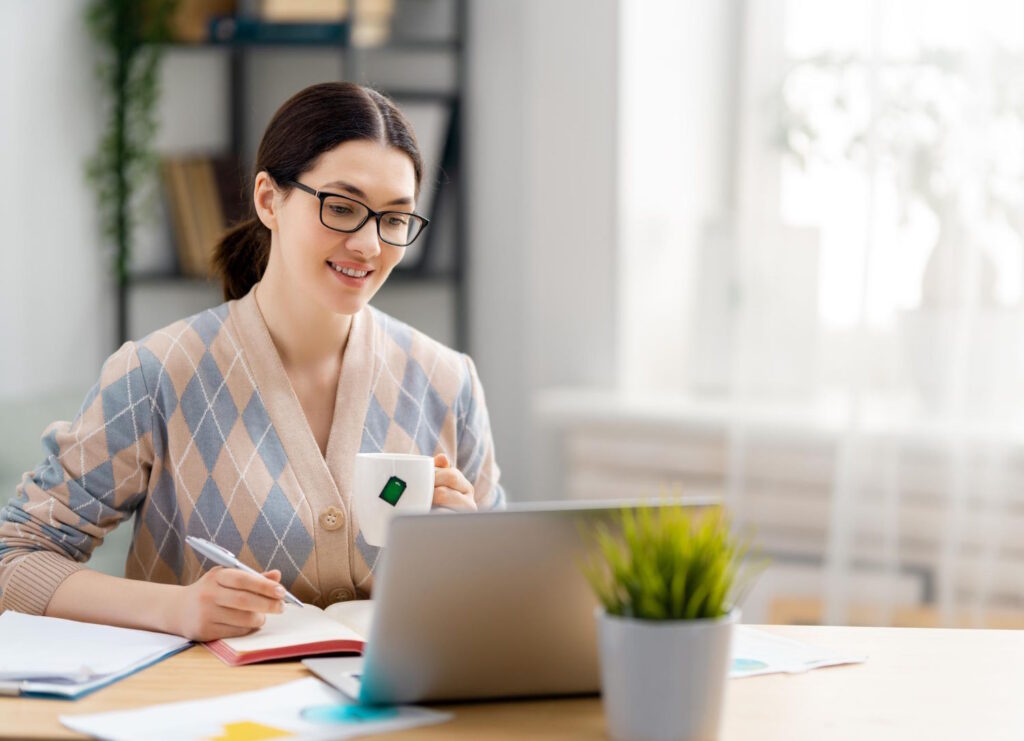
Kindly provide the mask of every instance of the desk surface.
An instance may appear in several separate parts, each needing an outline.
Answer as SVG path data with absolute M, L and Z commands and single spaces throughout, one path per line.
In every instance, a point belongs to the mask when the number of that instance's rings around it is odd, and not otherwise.
M 772 675 L 728 681 L 722 739 L 901 739 L 1024 738 L 1024 705 L 1019 698 L 1024 682 L 1024 631 L 777 626 L 766 626 L 766 630 L 821 645 L 870 655 L 866 664 L 817 670 L 800 675 Z M 59 724 L 57 715 L 96 712 L 252 690 L 309 675 L 299 662 L 230 668 L 198 646 L 76 702 L 0 697 L 0 736 L 7 738 L 79 738 Z M 604 738 L 605 728 L 599 697 L 578 699 L 503 702 L 447 706 L 457 717 L 448 723 L 379 738 L 413 739 Z

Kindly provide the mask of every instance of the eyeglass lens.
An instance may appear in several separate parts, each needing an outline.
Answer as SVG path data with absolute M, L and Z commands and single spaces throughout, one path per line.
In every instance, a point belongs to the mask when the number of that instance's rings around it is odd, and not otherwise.
M 359 228 L 368 216 L 368 209 L 359 203 L 344 198 L 327 196 L 323 201 L 322 218 L 326 226 L 343 231 L 350 232 Z M 378 230 L 379 235 L 384 241 L 397 245 L 407 245 L 415 239 L 422 227 L 422 221 L 414 215 L 398 212 L 385 212 L 380 215 Z

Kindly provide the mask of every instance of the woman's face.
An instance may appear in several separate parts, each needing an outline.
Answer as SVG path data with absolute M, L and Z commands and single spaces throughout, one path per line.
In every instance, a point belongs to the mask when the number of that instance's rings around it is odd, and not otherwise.
M 275 233 L 271 263 L 283 269 L 293 287 L 333 312 L 352 315 L 359 312 L 377 291 L 404 255 L 406 249 L 383 242 L 378 237 L 376 219 L 371 216 L 359 231 L 352 233 L 339 232 L 324 226 L 320 219 L 320 199 L 294 187 L 285 195 L 273 188 L 273 224 L 267 224 Z M 397 148 L 371 141 L 348 141 L 321 155 L 313 167 L 298 177 L 298 182 L 315 190 L 348 196 L 379 212 L 386 210 L 413 211 L 416 186 L 414 166 L 409 156 Z M 258 179 L 256 198 L 259 206 L 261 191 Z M 345 275 L 342 270 L 354 271 L 356 275 Z

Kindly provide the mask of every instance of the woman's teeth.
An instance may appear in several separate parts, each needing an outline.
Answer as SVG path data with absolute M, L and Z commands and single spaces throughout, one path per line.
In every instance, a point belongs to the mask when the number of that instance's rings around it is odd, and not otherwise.
M 353 278 L 361 278 L 366 276 L 371 271 L 363 271 L 342 267 L 329 262 L 327 263 L 336 271 Z

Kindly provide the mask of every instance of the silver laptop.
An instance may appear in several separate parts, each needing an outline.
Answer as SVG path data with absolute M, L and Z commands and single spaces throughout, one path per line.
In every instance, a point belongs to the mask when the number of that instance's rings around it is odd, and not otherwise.
M 596 641 L 595 600 L 581 570 L 586 552 L 584 531 L 623 507 L 660 506 L 680 500 L 649 502 L 554 503 L 515 507 L 502 512 L 417 515 L 394 517 L 374 587 L 374 609 L 365 656 L 311 659 L 303 662 L 310 670 L 362 704 L 399 704 L 415 702 L 597 693 L 600 687 Z M 685 500 L 688 506 L 708 506 L 709 500 Z

